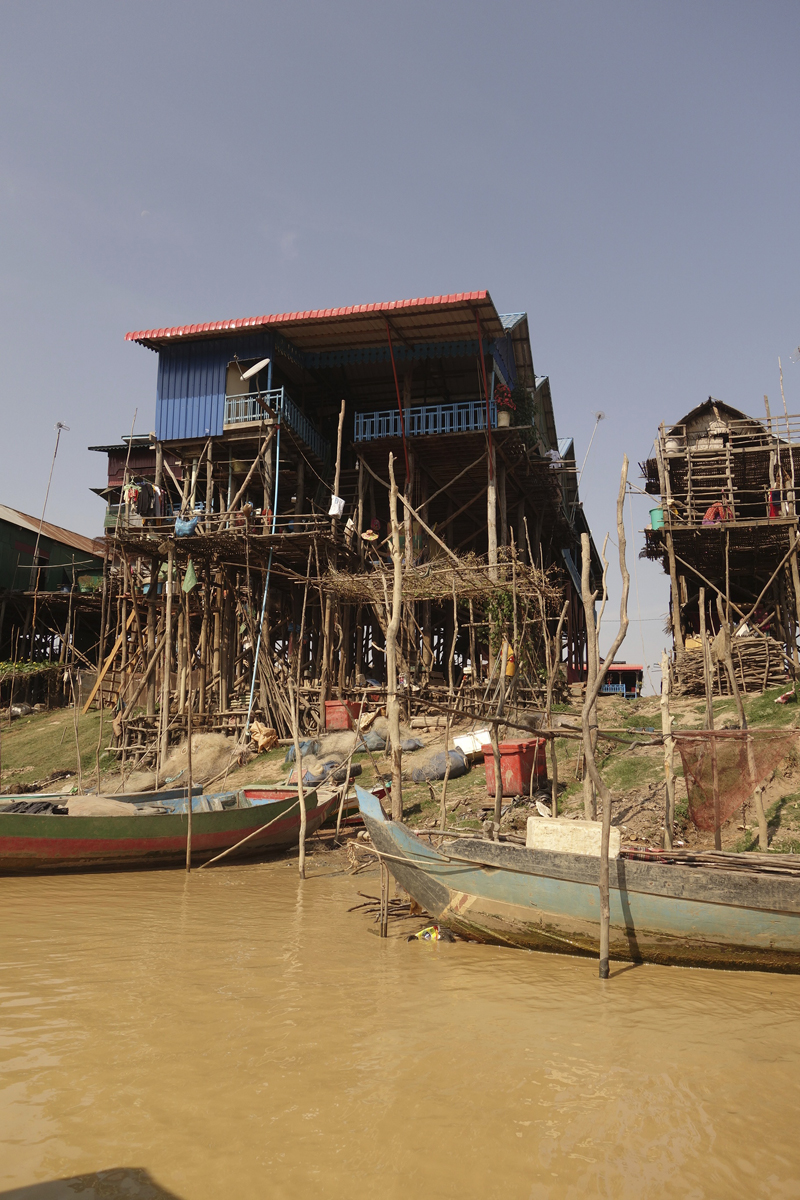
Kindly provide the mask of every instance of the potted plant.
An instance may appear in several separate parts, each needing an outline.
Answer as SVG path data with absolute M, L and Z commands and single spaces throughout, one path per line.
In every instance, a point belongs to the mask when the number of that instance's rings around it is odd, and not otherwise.
M 516 410 L 516 405 L 514 401 L 510 390 L 505 383 L 500 383 L 495 386 L 494 394 L 494 398 L 497 410 L 497 419 L 498 427 L 507 427 L 511 425 L 511 413 Z

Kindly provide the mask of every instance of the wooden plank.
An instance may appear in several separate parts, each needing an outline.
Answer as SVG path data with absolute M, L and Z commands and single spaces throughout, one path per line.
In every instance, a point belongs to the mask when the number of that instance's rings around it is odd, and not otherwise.
M 134 620 L 136 609 L 135 599 L 132 610 L 128 617 L 126 625 L 125 631 L 119 635 L 95 682 L 88 698 L 82 710 L 82 715 L 86 714 L 96 695 L 109 668 L 120 648 Z

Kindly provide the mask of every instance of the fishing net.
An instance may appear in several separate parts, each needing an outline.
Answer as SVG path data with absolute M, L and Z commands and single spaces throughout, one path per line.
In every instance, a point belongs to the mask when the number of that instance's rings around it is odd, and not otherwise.
M 776 766 L 796 742 L 800 730 L 749 730 L 675 732 L 674 740 L 681 756 L 688 797 L 689 816 L 698 829 L 712 831 L 722 826 L 753 794 L 756 789 L 768 780 Z

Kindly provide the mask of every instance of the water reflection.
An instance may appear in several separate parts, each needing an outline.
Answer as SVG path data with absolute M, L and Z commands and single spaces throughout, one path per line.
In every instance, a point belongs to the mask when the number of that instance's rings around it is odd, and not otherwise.
M 796 1144 L 800 1066 L 800 979 L 621 965 L 607 985 L 598 982 L 595 962 L 469 945 L 406 943 L 407 923 L 385 942 L 364 915 L 347 913 L 365 879 L 325 873 L 326 859 L 314 858 L 305 884 L 290 860 L 197 872 L 163 872 L 1 881 L 3 955 L 0 964 L 0 1187 L 3 1197 L 177 1196 L 184 1200 L 318 1196 L 346 1200 L 440 1197 L 557 1200 L 575 1197 L 787 1197 L 800 1195 L 800 1166 Z M 141 1163 L 118 1177 L 97 1163 Z

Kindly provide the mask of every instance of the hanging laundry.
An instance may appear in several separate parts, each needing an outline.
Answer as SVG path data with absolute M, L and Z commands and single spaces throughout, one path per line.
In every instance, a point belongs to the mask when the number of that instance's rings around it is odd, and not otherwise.
M 153 515 L 154 511 L 154 492 L 153 485 L 148 481 L 143 481 L 139 486 L 138 496 L 136 503 L 136 510 L 138 514 L 143 517 L 149 517 Z

